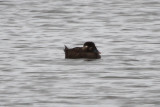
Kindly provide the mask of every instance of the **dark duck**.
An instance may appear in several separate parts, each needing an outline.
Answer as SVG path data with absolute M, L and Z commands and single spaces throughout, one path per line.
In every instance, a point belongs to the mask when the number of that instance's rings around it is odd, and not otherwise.
M 77 47 L 70 49 L 69 49 L 66 45 L 64 50 L 65 54 L 65 58 L 75 59 L 80 58 L 95 59 L 100 59 L 101 58 L 100 53 L 97 49 L 94 43 L 92 42 L 85 42 L 83 46 L 84 47 Z

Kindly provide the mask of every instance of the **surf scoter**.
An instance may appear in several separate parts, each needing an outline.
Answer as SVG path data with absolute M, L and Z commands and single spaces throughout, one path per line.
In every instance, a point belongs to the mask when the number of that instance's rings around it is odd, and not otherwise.
M 97 49 L 94 43 L 92 42 L 85 42 L 83 46 L 84 47 L 77 47 L 70 49 L 69 49 L 66 45 L 64 50 L 65 54 L 65 58 L 75 59 L 80 58 L 96 59 L 100 59 L 101 58 L 100 53 Z

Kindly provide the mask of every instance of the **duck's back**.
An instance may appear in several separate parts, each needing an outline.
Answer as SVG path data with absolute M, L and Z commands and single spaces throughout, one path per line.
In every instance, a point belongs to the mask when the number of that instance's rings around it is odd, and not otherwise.
M 83 51 L 81 47 L 77 47 L 70 49 L 68 49 L 65 45 L 65 50 L 64 48 L 65 54 L 65 58 L 73 58 L 73 59 L 77 58 L 81 58 L 82 57 L 80 53 L 84 52 Z
M 100 58 L 100 55 L 96 54 L 97 53 L 88 52 L 84 51 L 81 47 L 75 47 L 77 48 L 68 49 L 65 45 L 65 50 L 64 48 L 65 54 L 65 58 L 77 59 L 78 58 L 83 58 L 96 59 Z

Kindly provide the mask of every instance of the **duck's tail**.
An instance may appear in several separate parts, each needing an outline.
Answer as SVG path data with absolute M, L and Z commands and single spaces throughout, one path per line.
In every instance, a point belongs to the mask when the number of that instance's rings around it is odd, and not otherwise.
M 64 50 L 65 54 L 65 58 L 67 58 L 68 54 L 68 48 L 65 44 L 64 46 L 65 46 Z
M 68 48 L 65 44 L 64 46 L 65 46 L 64 51 L 65 53 L 68 49 Z

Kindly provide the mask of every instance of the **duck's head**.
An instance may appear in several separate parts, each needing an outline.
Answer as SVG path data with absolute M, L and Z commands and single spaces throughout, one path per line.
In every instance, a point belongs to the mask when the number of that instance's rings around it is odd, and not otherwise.
M 100 54 L 100 53 L 97 49 L 94 43 L 92 42 L 85 42 L 83 46 L 83 49 L 88 52 L 92 52 Z

